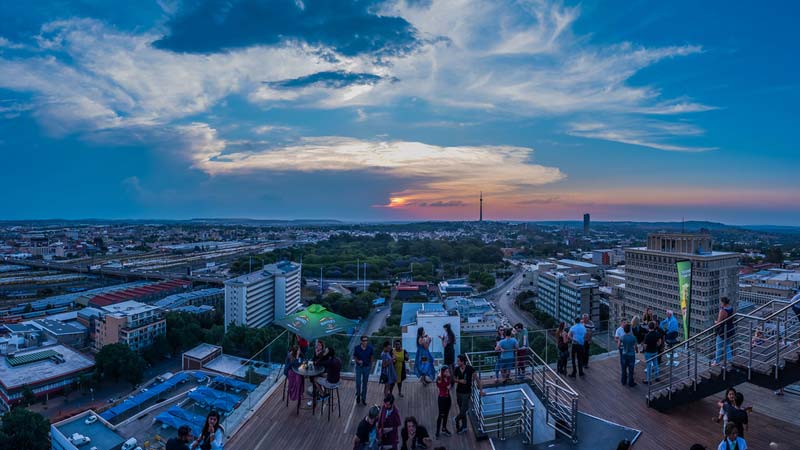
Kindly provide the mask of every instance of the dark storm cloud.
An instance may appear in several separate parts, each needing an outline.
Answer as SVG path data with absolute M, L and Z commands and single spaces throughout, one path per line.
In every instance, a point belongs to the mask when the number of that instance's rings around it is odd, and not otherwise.
M 290 41 L 297 41 L 331 48 L 347 57 L 365 53 L 381 56 L 406 53 L 414 49 L 418 44 L 415 28 L 402 18 L 377 15 L 375 11 L 381 2 L 376 0 L 356 1 L 351 2 L 323 0 L 211 0 L 199 2 L 179 13 L 167 24 L 170 31 L 163 38 L 155 43 L 157 47 L 177 52 L 200 53 L 210 53 L 256 45 L 275 45 Z
M 276 88 L 299 88 L 311 86 L 316 86 L 330 88 L 341 88 L 355 84 L 375 84 L 383 78 L 374 74 L 364 73 L 356 73 L 340 71 L 326 71 L 296 78 L 266 83 L 271 87 Z

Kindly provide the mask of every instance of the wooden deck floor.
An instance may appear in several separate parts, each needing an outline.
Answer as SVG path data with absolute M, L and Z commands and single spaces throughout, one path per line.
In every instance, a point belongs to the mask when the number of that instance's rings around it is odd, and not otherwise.
M 620 384 L 620 370 L 618 357 L 614 355 L 603 359 L 591 361 L 585 377 L 576 379 L 566 378 L 580 395 L 579 409 L 584 412 L 626 426 L 641 430 L 642 434 L 633 447 L 637 450 L 662 450 L 666 449 L 687 450 L 692 444 L 699 443 L 714 450 L 722 440 L 722 425 L 711 421 L 718 411 L 716 404 L 719 398 L 711 397 L 674 409 L 667 413 L 660 413 L 646 405 L 647 386 L 643 384 L 643 362 L 636 365 L 636 382 L 640 384 L 632 389 Z M 745 436 L 749 448 L 780 450 L 796 449 L 800 440 L 800 429 L 798 425 L 798 399 L 792 396 L 778 397 L 763 389 L 744 384 L 745 405 L 754 404 L 754 411 L 750 416 L 750 424 Z M 615 448 L 615 444 L 607 447 L 611 449 Z M 774 442 L 777 446 L 769 447 Z
M 281 397 L 281 389 L 276 390 L 262 406 L 239 430 L 226 444 L 225 448 L 231 450 L 264 450 L 268 449 L 287 450 L 351 450 L 354 435 L 359 422 L 367 414 L 368 406 L 355 406 L 355 385 L 353 379 L 343 379 L 340 389 L 341 397 L 341 417 L 338 417 L 335 406 L 329 423 L 327 419 L 327 408 L 324 416 L 320 416 L 319 409 L 313 417 L 310 410 L 301 409 L 299 417 L 295 412 L 295 403 L 290 403 L 289 407 L 285 407 Z M 397 398 L 396 403 L 403 418 L 412 415 L 427 428 L 433 438 L 438 410 L 436 400 L 436 389 L 434 385 L 425 386 L 417 382 L 406 382 L 403 386 L 404 398 Z M 434 440 L 434 446 L 444 446 L 449 449 L 463 449 L 488 450 L 492 448 L 488 441 L 477 442 L 471 429 L 468 433 Z M 381 404 L 383 397 L 383 386 L 375 382 L 371 382 L 368 391 L 368 405 Z M 457 413 L 455 401 L 450 416 L 449 430 L 454 431 L 452 419 Z

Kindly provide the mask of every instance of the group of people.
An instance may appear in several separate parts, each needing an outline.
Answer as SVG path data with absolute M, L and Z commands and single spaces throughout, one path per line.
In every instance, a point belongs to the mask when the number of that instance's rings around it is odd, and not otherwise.
M 353 445 L 355 450 L 389 449 L 397 450 L 399 445 L 401 450 L 410 450 L 431 448 L 432 440 L 426 427 L 420 424 L 414 416 L 408 416 L 401 420 L 401 414 L 395 402 L 390 375 L 384 375 L 384 370 L 398 372 L 396 361 L 391 359 L 392 356 L 402 354 L 403 361 L 407 360 L 407 354 L 396 340 L 394 351 L 386 341 L 382 355 L 381 382 L 386 385 L 385 393 L 382 406 L 373 406 L 359 423 Z M 473 367 L 467 364 L 467 357 L 462 354 L 457 357 L 455 365 L 443 365 L 434 381 L 438 392 L 437 398 L 438 412 L 435 434 L 436 439 L 443 435 L 447 437 L 453 435 L 448 428 L 450 411 L 452 404 L 451 390 L 455 386 L 456 401 L 459 407 L 459 413 L 455 419 L 456 433 L 464 433 L 467 429 L 467 415 L 471 406 L 471 391 L 474 383 L 483 395 L 479 377 Z M 364 404 L 359 396 L 357 403 Z M 425 337 L 423 330 L 420 339 Z M 393 383 L 399 386 L 403 383 Z
M 220 423 L 220 417 L 217 411 L 212 410 L 207 416 L 199 437 L 192 436 L 191 428 L 187 425 L 183 425 L 178 428 L 178 436 L 170 439 L 166 442 L 165 450 L 223 450 L 224 444 L 224 429 Z
M 567 375 L 567 370 L 568 360 L 571 354 L 572 370 L 569 376 L 574 378 L 577 375 L 584 377 L 584 370 L 588 369 L 589 357 L 589 351 L 595 326 L 588 314 L 583 314 L 582 316 L 576 317 L 573 325 L 569 327 L 563 322 L 560 323 L 556 335 L 558 353 L 557 372 L 563 375 Z
M 295 371 L 305 361 L 310 360 L 314 366 L 324 369 L 320 376 L 311 377 L 312 386 L 311 394 L 316 395 L 318 399 L 324 399 L 328 390 L 337 388 L 340 378 L 342 364 L 341 359 L 337 357 L 334 347 L 327 347 L 321 339 L 316 341 L 313 355 L 307 360 L 308 341 L 298 337 L 288 352 L 284 366 L 284 372 L 287 382 L 287 396 L 289 401 L 300 401 L 302 396 L 303 377 Z M 310 407 L 314 399 L 307 401 Z

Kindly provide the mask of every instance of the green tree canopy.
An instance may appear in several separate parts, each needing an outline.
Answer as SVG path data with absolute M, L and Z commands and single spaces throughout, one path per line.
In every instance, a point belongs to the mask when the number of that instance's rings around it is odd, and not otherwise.
M 98 380 L 111 380 L 116 382 L 122 379 L 134 385 L 140 383 L 143 378 L 145 366 L 145 362 L 140 355 L 131 350 L 128 346 L 123 343 L 105 345 L 97 354 L 95 358 L 95 374 Z
M 23 408 L 15 408 L 2 416 L 2 428 L 0 431 L 0 450 L 17 450 L 21 449 L 32 450 L 48 450 L 50 447 L 50 441 L 49 437 L 50 425 L 49 421 L 39 414 Z

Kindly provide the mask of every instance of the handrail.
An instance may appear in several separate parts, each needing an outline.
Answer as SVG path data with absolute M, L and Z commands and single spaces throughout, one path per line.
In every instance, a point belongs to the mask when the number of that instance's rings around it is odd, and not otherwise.
M 649 380 L 647 400 L 651 400 L 654 392 L 666 390 L 671 397 L 674 385 L 691 381 L 696 389 L 701 373 L 698 369 L 699 364 L 715 365 L 712 360 L 723 360 L 721 377 L 727 380 L 727 373 L 733 365 L 746 366 L 747 372 L 747 379 L 751 379 L 754 363 L 761 364 L 766 363 L 774 367 L 775 380 L 779 378 L 782 344 L 790 334 L 794 335 L 797 331 L 790 331 L 789 327 L 788 310 L 800 302 L 800 292 L 790 300 L 777 299 L 769 302 L 749 313 L 737 313 L 695 335 L 688 339 L 664 350 L 645 361 L 647 369 L 654 367 L 657 376 L 661 368 L 658 360 L 669 357 L 666 368 L 668 377 L 667 382 Z M 739 324 L 746 321 L 748 333 L 737 333 L 732 336 L 727 336 L 727 323 Z M 707 345 L 717 338 L 719 327 L 725 327 L 724 343 L 721 350 L 718 343 L 713 350 Z M 687 364 L 686 371 L 680 370 L 677 376 L 673 367 L 680 365 L 680 360 L 685 360 Z M 764 316 L 756 316 L 757 312 L 770 309 Z M 764 332 L 774 327 L 774 333 Z M 716 359 L 709 354 L 717 354 Z M 692 374 L 692 364 L 694 364 L 694 373 Z M 757 336 L 755 332 L 763 333 Z

